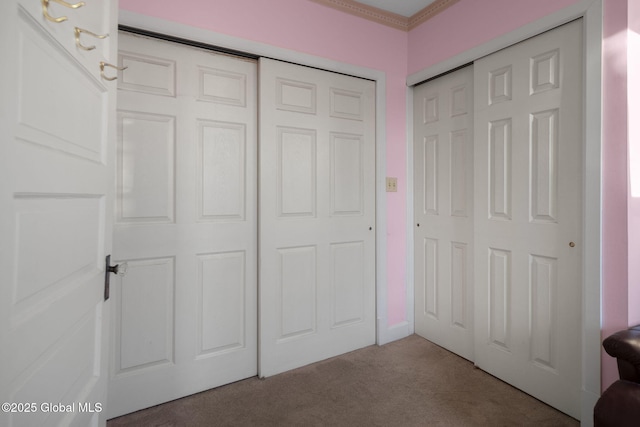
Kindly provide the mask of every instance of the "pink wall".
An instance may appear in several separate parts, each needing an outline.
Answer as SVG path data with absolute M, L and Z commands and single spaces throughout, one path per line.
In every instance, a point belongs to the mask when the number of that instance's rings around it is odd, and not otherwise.
M 309 1 L 297 0 L 120 0 L 120 9 L 193 26 L 216 32 L 355 65 L 383 71 L 386 75 L 386 153 L 387 175 L 398 177 L 398 193 L 387 193 L 387 234 L 388 324 L 393 325 L 406 320 L 405 302 L 406 262 L 406 95 L 407 33 L 374 23 Z
M 630 286 L 628 300 L 628 316 L 630 325 L 640 324 L 640 261 L 640 221 L 640 122 L 636 118 L 640 117 L 640 97 L 634 96 L 628 96 L 628 118 L 629 167 L 630 189 L 628 203 L 629 233 L 629 283 L 638 285 Z M 640 94 L 640 47 L 640 1 L 629 1 L 628 8 L 628 22 L 627 57 L 628 62 L 627 85 L 629 94 Z
M 579 0 L 537 0 L 533 1 L 515 0 L 491 0 L 487 1 L 469 0 L 462 0 L 410 32 L 408 67 L 409 74 L 417 72 L 509 32 L 577 2 Z
M 602 338 L 629 325 L 628 320 L 628 291 L 629 287 L 628 262 L 629 251 L 628 244 L 628 234 L 629 226 L 627 208 L 628 181 L 627 172 L 627 43 L 627 0 L 605 0 L 603 46 L 603 177 L 603 253 Z M 602 389 L 608 387 L 617 377 L 617 369 L 614 360 L 603 351 L 602 362 Z

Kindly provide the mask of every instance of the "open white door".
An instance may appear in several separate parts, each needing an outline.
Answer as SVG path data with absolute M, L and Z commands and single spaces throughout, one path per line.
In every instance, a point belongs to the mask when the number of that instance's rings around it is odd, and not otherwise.
M 6 0 L 0 6 L 0 39 L 3 62 L 0 73 L 0 135 L 0 270 L 2 274 L 0 289 L 0 401 L 10 403 L 0 414 L 0 424 L 6 426 L 63 425 L 98 425 L 104 423 L 106 399 L 106 344 L 109 302 L 105 303 L 105 258 L 111 248 L 111 183 L 115 135 L 113 131 L 116 83 L 106 79 L 117 74 L 106 65 L 107 78 L 101 77 L 100 62 L 117 63 L 117 1 L 93 0 L 75 9 L 51 1 L 44 11 L 40 1 Z M 109 37 L 99 39 L 82 30 Z M 80 38 L 77 46 L 74 33 Z
M 267 59 L 260 59 L 260 354 L 260 376 L 268 376 L 375 343 L 375 82 Z
M 582 21 L 576 21 L 476 61 L 474 65 L 476 149 L 475 164 L 476 197 L 475 202 L 475 266 L 476 274 L 475 359 L 479 367 L 576 418 L 580 418 L 581 338 L 582 181 L 583 147 L 582 123 L 583 103 Z
M 417 334 L 469 360 L 473 360 L 473 203 L 474 195 L 473 162 L 473 67 L 469 66 L 416 87 L 414 95 L 414 170 L 415 310 L 415 330 Z
M 119 81 L 116 210 L 113 253 L 116 262 L 128 262 L 128 275 L 114 279 L 111 371 L 109 385 L 109 418 L 131 412 L 252 376 L 257 374 L 257 147 L 256 139 L 257 61 L 135 35 L 121 33 L 119 63 L 128 67 Z

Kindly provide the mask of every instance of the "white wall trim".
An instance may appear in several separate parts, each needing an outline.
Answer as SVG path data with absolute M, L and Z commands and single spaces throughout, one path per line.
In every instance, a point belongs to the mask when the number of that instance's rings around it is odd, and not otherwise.
M 411 335 L 410 328 L 412 327 L 408 321 L 404 321 L 402 322 L 386 328 L 385 337 L 387 341 L 379 345 L 384 344 L 405 338 Z
M 406 282 L 406 306 L 407 320 L 409 324 L 409 333 L 413 334 L 415 330 L 415 265 L 414 261 L 415 241 L 414 237 L 415 229 L 413 225 L 415 221 L 414 202 L 414 142 L 414 91 L 412 87 L 407 87 L 406 94 L 407 105 L 406 107 L 407 115 L 406 119 L 407 125 L 407 139 L 409 142 L 406 149 L 407 156 L 406 161 L 406 185 L 407 211 L 406 240 L 407 244 L 406 251 Z
M 582 335 L 582 425 L 589 426 L 593 423 L 593 408 L 600 394 L 601 386 L 601 335 L 602 243 L 601 235 L 602 229 L 602 197 L 601 193 L 602 173 L 602 66 L 603 0 L 581 0 L 575 4 L 467 51 L 410 75 L 407 79 L 407 85 L 412 86 L 456 68 L 504 48 L 554 28 L 578 18 L 584 18 L 585 79 L 584 122 L 585 149 L 583 178 L 585 195 L 583 205 L 584 224 L 583 229 L 584 246 L 583 261 L 583 312 Z M 407 254 L 407 271 L 414 269 L 414 252 L 412 248 Z M 414 175 L 410 157 L 407 164 L 407 179 L 412 183 Z M 407 138 L 407 152 L 412 154 L 413 138 Z M 414 299 L 413 295 L 407 302 L 407 312 Z M 412 209 L 412 204 L 408 203 L 407 210 Z M 413 236 L 413 228 L 409 233 Z
M 387 294 L 387 204 L 385 180 L 386 170 L 386 74 L 382 71 L 336 61 L 290 50 L 258 42 L 218 33 L 203 29 L 127 11 L 120 9 L 119 24 L 134 28 L 171 36 L 256 55 L 341 73 L 376 81 L 376 303 L 377 331 L 376 342 L 380 345 L 398 339 L 396 328 L 388 328 L 387 308 L 388 301 Z
M 582 412 L 581 417 L 582 425 L 590 427 L 593 423 L 593 409 L 601 393 L 601 325 L 602 318 L 601 301 L 602 279 L 602 102 L 602 53 L 603 31 L 603 0 L 589 1 L 584 14 L 585 83 L 584 120 L 585 153 L 583 179 L 584 188 L 583 259 L 583 316 L 582 351 Z

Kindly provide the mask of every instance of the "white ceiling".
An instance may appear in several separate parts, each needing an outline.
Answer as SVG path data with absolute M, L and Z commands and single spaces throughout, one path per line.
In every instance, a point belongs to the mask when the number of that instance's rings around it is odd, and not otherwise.
M 407 17 L 410 17 L 435 1 L 436 0 L 356 0 L 357 2 L 382 9 L 391 12 Z

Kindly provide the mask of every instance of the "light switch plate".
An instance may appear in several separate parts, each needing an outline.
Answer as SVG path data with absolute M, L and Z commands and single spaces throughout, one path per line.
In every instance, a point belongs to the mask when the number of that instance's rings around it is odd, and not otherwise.
M 395 177 L 387 177 L 386 180 L 386 191 L 389 192 L 397 192 L 397 178 Z

